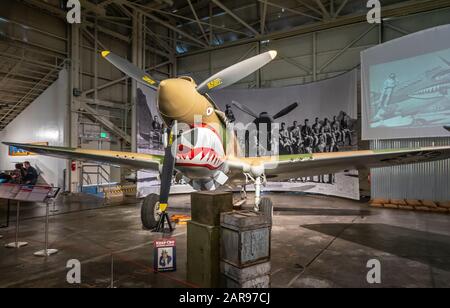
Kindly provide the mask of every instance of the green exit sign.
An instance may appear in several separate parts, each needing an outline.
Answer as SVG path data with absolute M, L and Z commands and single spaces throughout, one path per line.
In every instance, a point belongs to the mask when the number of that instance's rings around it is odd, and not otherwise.
M 108 134 L 109 133 L 103 132 L 101 134 L 101 138 L 103 139 L 107 139 L 109 137 Z

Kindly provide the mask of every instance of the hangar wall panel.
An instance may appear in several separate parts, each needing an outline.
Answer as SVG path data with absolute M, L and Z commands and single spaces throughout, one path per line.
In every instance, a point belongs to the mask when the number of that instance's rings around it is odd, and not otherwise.
M 60 72 L 58 80 L 53 84 L 38 98 L 29 106 L 0 133 L 0 141 L 7 141 L 23 143 L 42 142 L 47 142 L 52 146 L 64 146 L 64 131 L 66 122 L 68 99 L 68 74 L 66 70 Z M 0 170 L 12 170 L 16 162 L 30 161 L 33 166 L 36 166 L 47 183 L 57 185 L 62 187 L 64 179 L 63 172 L 66 166 L 66 161 L 42 156 L 12 157 L 8 155 L 8 147 L 2 144 L 0 146 Z
M 404 199 L 402 198 L 425 200 L 442 201 L 446 201 L 450 200 L 450 160 L 401 166 L 372 169 L 371 174 L 371 180 L 372 198 L 381 198 Z M 442 146 L 446 146 L 450 145 L 450 138 L 424 138 L 420 139 L 385 140 L 371 141 L 371 149 L 385 149 L 415 147 Z

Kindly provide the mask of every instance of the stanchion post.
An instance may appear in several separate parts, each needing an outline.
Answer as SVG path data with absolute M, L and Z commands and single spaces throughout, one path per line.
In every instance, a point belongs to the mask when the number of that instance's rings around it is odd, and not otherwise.
M 116 288 L 114 286 L 114 257 L 112 253 L 111 255 L 111 277 L 110 288 L 112 289 Z
M 59 210 L 56 209 L 56 203 L 54 198 L 52 204 L 53 202 L 53 204 L 51 212 L 54 213 L 58 212 Z
M 50 200 L 47 200 L 46 203 L 46 208 L 45 227 L 45 245 L 44 250 L 39 251 L 34 253 L 34 256 L 41 257 L 47 257 L 57 253 L 59 251 L 56 249 L 48 249 L 48 245 L 49 221 L 49 204 Z M 56 201 L 52 200 L 53 203 Z
M 7 199 L 7 205 L 6 220 L 6 224 L 1 226 L 0 227 L 2 229 L 4 228 L 8 228 L 9 227 L 10 215 L 10 199 Z
M 10 219 L 10 211 L 11 203 L 10 201 L 12 200 L 8 199 L 7 208 L 7 218 L 6 227 L 9 227 Z
M 28 245 L 28 242 L 19 242 L 19 234 L 20 216 L 20 201 L 17 201 L 16 214 L 16 227 L 15 238 L 15 242 L 10 243 L 5 245 L 6 248 L 20 248 L 24 246 Z

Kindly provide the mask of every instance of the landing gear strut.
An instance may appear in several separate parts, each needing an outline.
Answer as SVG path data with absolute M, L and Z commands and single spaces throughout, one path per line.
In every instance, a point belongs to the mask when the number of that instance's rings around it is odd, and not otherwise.
M 272 220 L 273 212 L 273 204 L 270 198 L 261 198 L 261 194 L 262 186 L 266 184 L 267 182 L 266 177 L 263 175 L 255 177 L 249 174 L 245 174 L 246 178 L 246 182 L 253 182 L 253 183 L 255 187 L 255 204 L 254 211 L 256 212 L 260 212 L 264 214 Z
M 261 187 L 263 183 L 261 177 L 257 177 L 254 181 L 255 189 L 255 206 L 254 210 L 259 213 L 259 209 L 261 200 Z

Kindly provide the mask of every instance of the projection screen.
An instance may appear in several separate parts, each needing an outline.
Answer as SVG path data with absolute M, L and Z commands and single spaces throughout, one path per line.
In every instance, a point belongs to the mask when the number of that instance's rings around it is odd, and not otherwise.
M 429 137 L 448 137 L 448 132 L 443 127 L 450 124 L 450 25 L 445 25 L 412 34 L 377 46 L 362 52 L 361 57 L 362 85 L 362 136 L 364 140 Z

